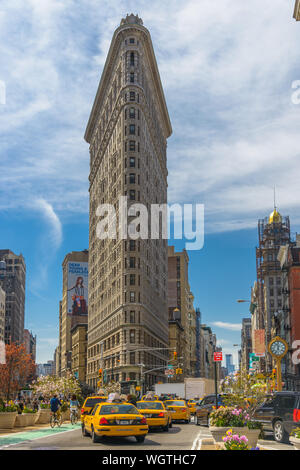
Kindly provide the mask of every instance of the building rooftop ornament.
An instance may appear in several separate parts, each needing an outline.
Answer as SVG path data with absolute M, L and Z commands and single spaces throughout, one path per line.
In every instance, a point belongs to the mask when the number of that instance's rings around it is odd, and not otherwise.
M 276 223 L 281 223 L 282 221 L 282 217 L 275 207 L 274 211 L 270 214 L 269 219 L 269 224 Z
M 121 21 L 120 26 L 128 24 L 134 24 L 143 25 L 143 21 L 142 20 L 137 14 L 135 16 L 133 13 L 129 15 L 127 14 L 126 18 L 123 18 Z

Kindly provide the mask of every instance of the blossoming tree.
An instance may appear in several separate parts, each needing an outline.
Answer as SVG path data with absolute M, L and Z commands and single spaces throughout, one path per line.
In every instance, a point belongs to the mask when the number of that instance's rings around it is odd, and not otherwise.
M 81 391 L 79 383 L 77 379 L 69 373 L 65 377 L 47 376 L 40 377 L 34 382 L 32 387 L 34 394 L 38 396 L 42 396 L 45 400 L 49 400 L 54 394 L 58 395 L 62 395 L 66 398 L 73 394 L 78 397 L 81 395 Z

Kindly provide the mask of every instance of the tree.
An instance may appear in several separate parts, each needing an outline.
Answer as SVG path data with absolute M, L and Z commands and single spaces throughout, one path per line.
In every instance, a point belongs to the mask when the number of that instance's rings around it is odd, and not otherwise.
M 65 377 L 58 377 L 49 375 L 40 377 L 34 382 L 32 388 L 35 395 L 41 396 L 45 399 L 50 399 L 54 394 L 59 395 L 63 395 L 66 399 L 71 395 L 75 395 L 79 398 L 81 395 L 81 390 L 79 382 L 69 371 Z
M 250 373 L 246 370 L 241 370 L 233 375 L 227 376 L 221 385 L 221 390 L 225 395 L 223 400 L 226 406 L 234 406 L 239 408 L 246 409 L 251 418 L 252 418 L 257 408 L 263 404 L 267 396 L 274 388 L 274 382 L 273 377 L 270 378 L 264 374 L 256 372 Z
M 19 345 L 15 343 L 5 345 L 6 364 L 0 364 L 0 389 L 7 401 L 11 398 L 28 383 L 28 380 L 33 377 L 36 367 L 31 355 L 26 353 L 25 345 L 23 344 Z

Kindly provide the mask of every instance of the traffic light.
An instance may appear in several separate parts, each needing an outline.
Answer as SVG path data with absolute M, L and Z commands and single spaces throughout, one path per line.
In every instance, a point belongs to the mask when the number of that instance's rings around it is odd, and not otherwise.
M 177 352 L 175 351 L 173 352 L 174 360 L 178 359 L 177 358 Z
M 98 387 L 100 383 L 101 386 L 102 384 L 102 369 L 99 369 L 99 376 Z

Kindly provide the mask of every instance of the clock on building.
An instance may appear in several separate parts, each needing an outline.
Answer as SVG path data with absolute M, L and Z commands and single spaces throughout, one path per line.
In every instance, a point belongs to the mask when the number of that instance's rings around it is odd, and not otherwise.
M 278 337 L 273 338 L 269 344 L 269 350 L 272 356 L 277 359 L 284 357 L 288 350 L 288 345 L 285 340 L 277 336 Z

